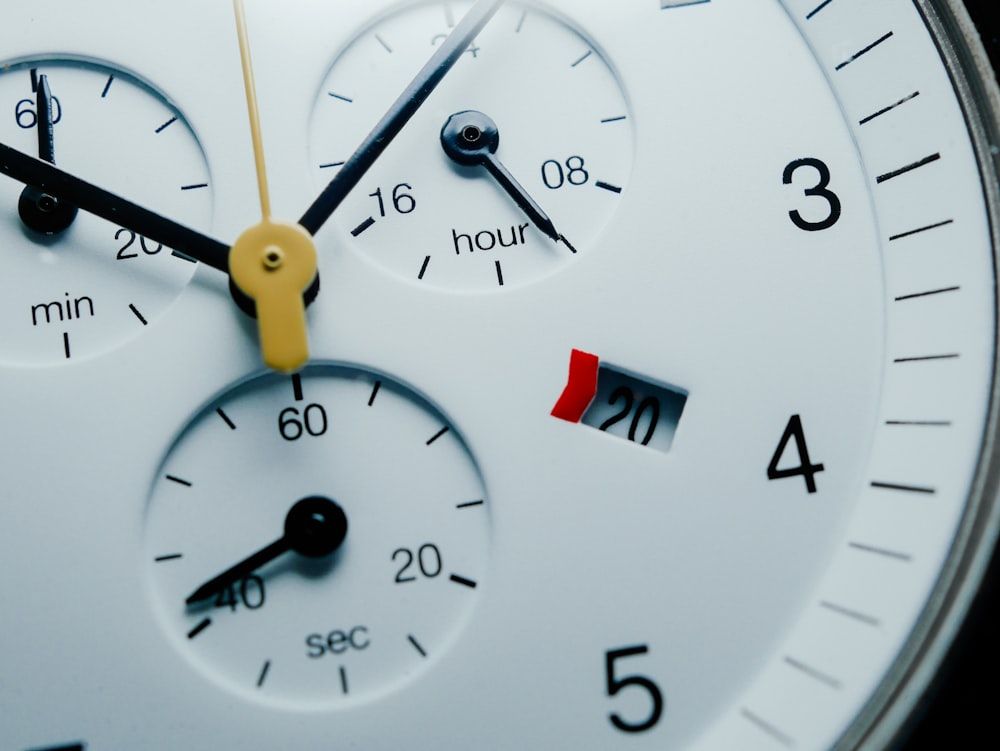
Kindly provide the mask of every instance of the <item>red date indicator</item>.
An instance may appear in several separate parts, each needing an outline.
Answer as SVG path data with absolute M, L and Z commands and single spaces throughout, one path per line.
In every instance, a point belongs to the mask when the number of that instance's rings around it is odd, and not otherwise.
M 631 442 L 666 452 L 671 448 L 688 396 L 684 391 L 611 366 L 602 364 L 598 356 L 578 350 L 572 351 L 567 385 L 552 411 L 552 416 L 570 422 L 586 425 Z

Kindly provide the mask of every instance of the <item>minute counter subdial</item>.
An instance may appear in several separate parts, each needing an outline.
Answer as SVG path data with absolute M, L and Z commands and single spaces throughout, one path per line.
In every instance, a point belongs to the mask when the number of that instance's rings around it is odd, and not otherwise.
M 0 225 L 6 281 L 0 295 L 0 362 L 34 365 L 63 363 L 100 354 L 134 337 L 165 311 L 193 276 L 196 264 L 173 255 L 167 247 L 124 226 L 78 210 L 74 204 L 49 194 L 43 187 L 4 179 L 0 180 Z M 187 225 L 205 228 L 210 222 L 213 208 L 208 166 L 196 138 L 180 114 L 162 95 L 122 72 L 101 65 L 64 60 L 17 63 L 0 71 L 0 104 L 8 114 L 0 119 L 0 143 L 74 174 L 105 189 L 127 195 Z M 5 152 L 5 161 L 20 155 Z

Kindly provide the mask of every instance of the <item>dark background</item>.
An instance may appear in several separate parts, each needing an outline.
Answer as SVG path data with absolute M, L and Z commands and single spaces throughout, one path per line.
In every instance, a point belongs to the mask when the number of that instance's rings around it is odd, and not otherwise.
M 931 694 L 928 705 L 911 730 L 909 737 L 900 747 L 900 751 L 964 751 L 968 749 L 1000 749 L 1000 555 L 994 555 L 991 573 L 974 606 L 971 618 L 964 629 L 946 664 L 944 680 Z M 965 4 L 974 19 L 995 70 L 1000 70 L 1000 24 L 996 19 L 1000 0 L 966 0 Z

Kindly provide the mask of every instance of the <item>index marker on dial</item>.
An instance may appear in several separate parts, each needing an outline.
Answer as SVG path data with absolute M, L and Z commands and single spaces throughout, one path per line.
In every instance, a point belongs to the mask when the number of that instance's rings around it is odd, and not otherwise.
M 295 371 L 308 361 L 309 354 L 305 307 L 305 296 L 317 277 L 317 254 L 311 235 L 302 226 L 289 223 L 277 223 L 272 220 L 261 129 L 243 0 L 234 0 L 235 11 L 262 215 L 261 223 L 250 228 L 240 236 L 229 252 L 229 271 L 235 287 L 254 300 L 263 359 L 270 368 L 284 372 Z

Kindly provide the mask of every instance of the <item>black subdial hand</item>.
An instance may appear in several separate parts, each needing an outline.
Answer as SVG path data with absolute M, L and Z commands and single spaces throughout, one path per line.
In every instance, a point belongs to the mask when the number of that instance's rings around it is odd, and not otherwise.
M 26 226 L 33 230 L 48 235 L 58 234 L 68 228 L 76 217 L 77 207 L 70 202 L 50 194 L 35 184 L 28 184 L 22 191 L 18 205 L 19 215 Z M 54 114 L 53 99 L 48 82 L 48 77 L 44 74 L 38 77 L 36 85 L 36 125 L 38 140 L 38 153 L 40 159 L 53 165 L 55 164 L 54 128 Z
M 49 162 L 37 159 L 0 142 L 0 172 L 60 202 L 64 201 L 89 213 L 120 225 L 189 258 L 203 263 L 228 274 L 228 262 L 229 246 L 179 224 L 65 172 Z
M 346 537 L 348 526 L 346 515 L 337 503 L 324 497 L 312 496 L 303 499 L 294 504 L 286 516 L 283 536 L 203 584 L 186 599 L 186 604 L 191 605 L 211 598 L 227 587 L 244 579 L 263 566 L 288 552 L 294 552 L 307 558 L 321 558 L 332 554 L 340 547 Z
M 36 101 L 37 121 L 36 126 L 38 141 L 39 158 L 55 165 L 54 128 L 54 114 L 53 99 L 48 82 L 48 76 L 43 74 L 38 79 L 36 90 Z
M 298 223 L 314 236 L 344 199 L 348 195 L 432 93 L 497 11 L 504 0 L 479 0 L 465 16 L 417 75 L 338 173 L 300 219 Z
M 451 116 L 441 131 L 441 140 L 445 153 L 455 162 L 464 166 L 482 166 L 523 211 L 539 230 L 556 242 L 563 242 L 572 249 L 572 245 L 561 235 L 549 217 L 527 191 L 513 176 L 496 156 L 500 141 L 499 129 L 491 118 L 479 111 L 462 111 Z

